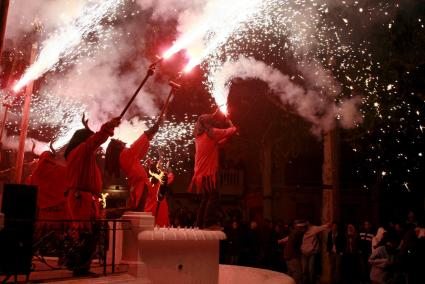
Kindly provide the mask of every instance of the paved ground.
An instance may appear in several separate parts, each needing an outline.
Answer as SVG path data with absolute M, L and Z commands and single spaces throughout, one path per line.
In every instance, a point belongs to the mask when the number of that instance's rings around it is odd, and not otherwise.
M 32 272 L 29 279 L 29 283 L 85 283 L 89 284 L 112 283 L 131 283 L 135 279 L 128 274 L 127 275 L 128 268 L 122 265 L 116 266 L 114 275 L 110 266 L 107 269 L 107 275 L 103 276 L 103 268 L 96 263 L 93 264 L 91 271 L 97 273 L 99 277 L 96 278 L 92 277 L 84 277 L 76 278 L 72 276 L 72 272 L 66 269 L 54 270 L 50 268 L 46 265 L 38 261 L 34 261 L 34 272 Z M 18 275 L 18 283 L 27 283 L 25 275 Z M 48 263 L 55 268 L 56 260 L 49 260 Z M 11 277 L 7 283 L 14 283 L 14 277 Z M 5 277 L 2 274 L 0 278 L 1 283 Z
M 37 277 L 36 273 L 30 277 L 30 281 L 26 282 L 25 277 L 18 276 L 18 283 L 52 283 L 64 284 L 68 283 L 91 284 L 97 284 L 110 283 L 119 284 L 130 283 L 135 282 L 135 278 L 126 273 L 118 273 L 113 275 L 101 276 L 97 278 L 90 277 L 86 277 L 74 278 L 70 275 L 67 276 L 63 275 L 54 275 L 50 273 L 49 275 L 43 275 L 46 277 Z M 6 283 L 14 283 L 13 277 Z
M 148 281 L 146 282 L 139 279 L 137 280 L 125 271 L 126 267 L 121 267 L 115 274 L 111 274 L 104 276 L 102 275 L 103 269 L 100 267 L 94 267 L 90 270 L 99 273 L 99 277 L 82 277 L 78 278 L 72 277 L 72 273 L 66 270 L 46 271 L 37 271 L 31 274 L 30 281 L 26 282 L 25 277 L 21 276 L 18 278 L 19 283 L 38 283 L 77 284 L 105 284 L 109 283 L 116 284 L 135 284 L 152 283 Z M 225 265 L 220 265 L 219 284 L 232 284 L 236 283 L 255 284 L 296 284 L 291 278 L 284 274 L 266 270 L 254 268 Z M 13 279 L 11 279 L 6 283 L 14 283 Z

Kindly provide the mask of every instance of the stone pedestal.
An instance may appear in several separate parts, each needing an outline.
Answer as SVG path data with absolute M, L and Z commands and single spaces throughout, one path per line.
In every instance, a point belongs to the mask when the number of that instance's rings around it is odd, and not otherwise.
M 138 279 L 136 283 L 196 283 L 217 284 L 219 280 L 219 241 L 225 239 L 225 234 L 221 231 L 207 231 L 195 229 L 165 228 L 154 228 L 154 218 L 150 213 L 136 212 L 126 212 L 121 219 L 126 220 L 130 220 L 128 224 L 123 223 L 122 238 L 122 258 L 121 263 L 129 265 L 129 273 Z
M 194 283 L 217 284 L 219 280 L 219 241 L 226 238 L 224 233 L 220 231 L 208 231 L 193 229 L 161 228 L 156 228 L 152 231 L 147 230 L 139 233 L 139 248 L 141 252 L 141 257 L 146 266 L 147 278 L 154 283 Z
M 130 223 L 122 223 L 123 231 L 122 254 L 122 262 L 128 264 L 137 264 L 140 260 L 140 252 L 138 248 L 138 234 L 145 230 L 153 230 L 155 221 L 153 216 L 149 213 L 143 212 L 126 212 L 122 217 L 123 220 L 129 220 Z
M 146 278 L 147 273 L 146 270 L 146 265 L 143 260 L 141 256 L 141 251 L 139 247 L 138 238 L 138 234 L 143 231 L 148 230 L 152 231 L 154 227 L 155 220 L 151 213 L 141 212 L 130 212 L 125 213 L 122 217 L 123 220 L 128 220 L 129 222 L 122 223 L 122 240 L 121 263 L 128 265 L 129 269 L 129 273 L 135 276 L 139 279 L 138 283 L 148 284 L 153 283 Z

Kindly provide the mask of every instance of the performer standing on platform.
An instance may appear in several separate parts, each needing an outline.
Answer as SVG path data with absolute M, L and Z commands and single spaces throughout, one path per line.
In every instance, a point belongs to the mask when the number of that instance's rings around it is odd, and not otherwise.
M 198 194 L 202 192 L 202 198 L 197 216 L 196 224 L 199 228 L 203 228 L 207 227 L 213 229 L 218 227 L 218 221 L 216 215 L 219 208 L 218 200 L 219 194 L 216 185 L 216 175 L 218 170 L 219 160 L 219 146 L 225 142 L 227 138 L 235 134 L 237 130 L 230 120 L 224 116 L 218 109 L 214 114 L 204 114 L 199 117 L 194 129 L 195 143 L 195 158 L 194 175 L 188 190 L 192 192 L 195 187 Z M 221 120 L 226 120 L 228 128 L 222 129 L 218 128 Z
M 64 155 L 67 162 L 67 191 L 66 193 L 70 219 L 75 220 L 87 220 L 87 222 L 72 222 L 73 238 L 80 244 L 73 249 L 73 253 L 70 256 L 67 264 L 73 271 L 75 275 L 87 275 L 91 274 L 89 271 L 92 259 L 95 253 L 97 240 L 99 233 L 99 228 L 95 221 L 99 216 L 99 198 L 102 188 L 102 179 L 101 172 L 96 162 L 96 151 L 108 138 L 114 134 L 114 128 L 120 124 L 120 118 L 115 118 L 102 125 L 101 129 L 95 133 L 88 128 L 88 120 L 83 119 L 84 128 L 76 131 L 70 141 Z

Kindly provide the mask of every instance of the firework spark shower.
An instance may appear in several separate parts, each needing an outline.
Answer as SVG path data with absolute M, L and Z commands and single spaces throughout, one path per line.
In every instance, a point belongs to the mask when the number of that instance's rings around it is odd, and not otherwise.
M 318 135 L 323 131 L 327 131 L 335 127 L 335 118 L 340 116 L 340 125 L 346 128 L 352 128 L 361 123 L 363 119 L 358 109 L 361 102 L 360 97 L 355 97 L 342 101 L 336 105 L 333 100 L 323 93 L 311 90 L 307 90 L 296 84 L 286 75 L 260 61 L 251 58 L 247 58 L 240 56 L 235 62 L 226 62 L 218 72 L 213 75 L 214 81 L 214 85 L 213 93 L 216 94 L 216 100 L 219 104 L 225 104 L 227 101 L 227 97 L 232 79 L 237 78 L 248 79 L 250 78 L 259 79 L 267 83 L 274 94 L 280 98 L 282 104 L 291 106 L 294 111 L 302 117 L 313 124 L 313 132 Z
M 16 89 L 50 69 L 41 87 L 38 101 L 33 112 L 40 115 L 32 119 L 32 128 L 48 126 L 59 129 L 57 145 L 63 145 L 75 129 L 80 127 L 81 114 L 84 110 L 89 116 L 91 126 L 95 129 L 125 104 L 128 96 L 135 89 L 150 62 L 144 55 L 149 35 L 144 28 L 152 20 L 159 24 L 159 29 L 175 24 L 175 44 L 163 56 L 169 57 L 184 48 L 189 56 L 188 69 L 199 63 L 205 75 L 205 84 L 218 105 L 225 111 L 230 84 L 233 78 L 262 78 L 282 101 L 294 106 L 294 111 L 311 122 L 318 133 L 334 125 L 330 122 L 335 115 L 345 127 L 351 127 L 361 121 L 358 110 L 359 98 L 350 94 L 346 99 L 339 96 L 357 85 L 364 90 L 364 95 L 373 94 L 377 88 L 377 77 L 371 71 L 371 67 L 378 64 L 371 59 L 367 40 L 354 43 L 348 38 L 353 36 L 354 18 L 366 27 L 369 22 L 389 17 L 392 7 L 386 3 L 372 6 L 365 1 L 350 3 L 320 0 L 316 1 L 297 0 L 233 1 L 194 0 L 190 1 L 170 0 L 95 1 L 89 0 L 32 1 L 25 7 L 20 0 L 14 0 L 11 5 L 20 6 L 27 16 L 36 14 L 46 30 L 46 39 L 36 64 L 26 71 Z M 168 90 L 167 84 L 149 84 L 136 101 L 132 114 L 153 116 L 158 113 L 158 101 L 165 97 Z M 5 36 L 14 38 L 30 30 L 29 25 L 33 19 L 20 22 L 21 16 L 18 10 L 12 17 Z M 319 118 L 308 115 L 311 101 L 318 100 L 327 115 Z M 283 61 L 288 57 L 296 59 L 295 71 L 287 72 L 279 66 L 269 67 L 278 61 Z M 275 79 L 284 78 L 287 85 L 276 85 L 273 81 L 258 75 L 257 67 L 277 75 Z M 300 89 L 297 104 L 282 95 L 290 88 Z M 161 53 L 164 43 L 159 42 L 154 53 Z M 132 67 L 123 72 L 123 66 L 129 62 Z M 293 77 L 302 78 L 301 82 L 294 82 Z M 352 70 L 358 70 L 354 77 Z
M 329 96 L 326 113 L 335 113 L 335 109 L 341 109 L 336 102 L 346 87 L 353 89 L 353 85 L 358 85 L 367 93 L 373 91 L 377 80 L 370 71 L 375 62 L 361 54 L 369 54 L 367 41 L 354 42 L 348 39 L 353 33 L 350 15 L 354 18 L 364 15 L 362 24 L 378 21 L 391 10 L 391 6 L 378 4 L 374 7 L 360 1 L 351 4 L 328 1 L 307 1 L 268 0 L 264 1 L 234 1 L 227 3 L 220 1 L 195 1 L 191 5 L 169 1 L 154 2 L 150 1 L 138 1 L 143 6 L 152 8 L 157 17 L 170 17 L 170 11 L 166 6 L 173 6 L 178 16 L 178 30 L 181 34 L 172 47 L 163 54 L 166 59 L 182 49 L 186 49 L 190 59 L 183 71 L 188 72 L 195 66 L 201 63 L 207 79 L 206 84 L 217 105 L 225 112 L 228 92 L 228 88 L 221 84 L 232 84 L 214 77 L 218 74 L 223 74 L 221 70 L 225 64 L 230 71 L 229 65 L 238 61 L 239 56 L 244 55 L 264 62 L 271 56 L 277 60 L 294 56 L 299 74 L 305 81 L 303 85 L 314 93 L 320 94 L 317 89 Z M 344 127 L 356 125 L 361 121 L 359 110 L 356 114 L 350 111 L 346 113 L 339 112 L 335 117 L 342 118 Z M 315 119 L 316 127 L 326 130 L 332 123 Z M 330 10 L 345 9 L 344 13 L 335 15 L 339 22 L 329 18 Z M 356 69 L 362 69 L 354 78 L 346 75 Z M 341 66 L 330 66 L 331 61 L 341 62 Z M 349 82 L 340 82 L 340 78 L 349 80 Z M 353 101 L 361 101 L 356 96 Z M 236 66 L 233 70 L 241 70 Z M 305 112 L 299 114 L 305 117 Z
M 82 44 L 89 34 L 94 32 L 99 29 L 102 29 L 101 22 L 106 16 L 113 14 L 123 1 L 109 0 L 98 2 L 90 1 L 86 4 L 77 18 L 65 26 L 55 31 L 43 42 L 40 53 L 33 65 L 28 68 L 22 77 L 13 88 L 16 93 L 30 81 L 35 80 L 47 72 L 58 66 L 60 60 L 67 62 L 69 58 L 78 54 L 78 47 Z

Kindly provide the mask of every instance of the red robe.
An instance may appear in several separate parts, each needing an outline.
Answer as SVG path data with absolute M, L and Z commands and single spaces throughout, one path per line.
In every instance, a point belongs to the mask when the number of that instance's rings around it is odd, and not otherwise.
M 168 204 L 166 198 L 165 198 L 160 202 L 160 206 L 156 217 L 155 215 L 157 212 L 157 205 L 158 207 L 157 197 L 158 191 L 160 187 L 160 183 L 152 184 L 149 180 L 147 184 L 148 192 L 148 193 L 144 209 L 145 212 L 151 212 L 153 216 L 155 216 L 155 224 L 161 227 L 167 227 L 171 224 L 169 224 L 169 220 L 168 211 L 169 213 Z
M 64 195 L 66 188 L 66 167 L 59 164 L 51 153 L 46 151 L 41 154 L 31 174 L 27 178 L 26 183 L 30 185 L 34 185 L 38 187 L 37 200 L 37 206 L 38 210 L 37 215 L 38 219 L 63 220 L 68 218 L 66 202 Z M 45 227 L 48 229 L 57 229 L 61 228 L 62 224 L 55 222 L 47 222 L 43 223 L 37 222 L 37 231 Z
M 195 186 L 198 193 L 201 191 L 203 179 L 206 184 L 206 189 L 212 189 L 216 187 L 216 175 L 219 164 L 219 146 L 230 136 L 236 132 L 236 127 L 229 127 L 231 128 L 224 129 L 212 128 L 212 138 L 205 132 L 195 138 L 195 160 L 194 175 L 188 190 L 192 192 Z
M 141 161 L 146 155 L 148 151 L 150 143 L 148 138 L 146 134 L 142 134 L 129 148 L 124 148 L 121 153 L 119 158 L 120 166 L 124 173 L 128 179 L 128 183 L 130 187 L 130 206 L 133 208 L 137 208 L 143 193 L 144 187 L 148 180 L 148 176 L 144 168 L 141 163 Z
M 166 227 L 170 226 L 169 217 L 169 210 L 168 203 L 166 197 L 160 202 L 160 206 L 157 214 L 158 199 L 157 198 L 158 192 L 160 188 L 160 183 L 153 184 L 148 179 L 146 184 L 148 189 L 148 193 L 144 209 L 145 212 L 151 212 L 154 217 L 155 215 L 155 224 L 161 227 Z M 170 185 L 174 180 L 174 173 L 168 173 L 167 180 L 167 184 Z
M 56 206 L 66 201 L 65 200 L 64 194 L 66 187 L 66 181 L 65 177 L 66 173 L 66 167 L 57 163 L 51 153 L 46 151 L 41 154 L 32 172 L 28 177 L 26 183 L 30 185 L 34 185 L 38 187 L 37 202 L 37 208 L 42 209 Z
M 67 158 L 67 185 L 68 193 L 67 197 L 70 219 L 75 220 L 92 220 L 99 217 L 99 197 L 102 190 L 102 177 L 101 172 L 96 162 L 96 151 L 109 137 L 113 135 L 113 131 L 104 125 L 101 130 L 95 133 L 82 143 L 70 152 Z M 90 228 L 90 222 L 75 222 L 72 226 L 77 227 Z

